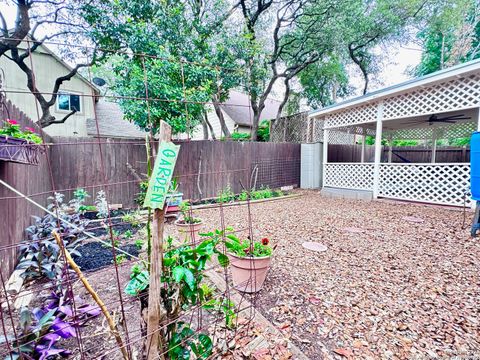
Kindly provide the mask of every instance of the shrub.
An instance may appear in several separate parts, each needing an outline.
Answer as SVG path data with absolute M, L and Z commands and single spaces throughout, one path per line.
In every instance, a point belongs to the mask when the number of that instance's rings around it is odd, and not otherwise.
M 220 191 L 217 198 L 217 202 L 220 203 L 226 203 L 233 202 L 235 199 L 235 195 L 233 191 L 231 189 L 230 185 L 227 185 L 224 189 Z
M 245 141 L 250 140 L 251 136 L 251 135 L 247 133 L 243 133 L 235 132 L 231 134 L 231 139 L 237 141 Z
M 79 213 L 68 214 L 64 212 L 70 208 L 63 203 L 63 194 L 56 193 L 54 198 L 48 198 L 51 202 L 47 208 L 54 213 L 57 212 L 61 220 L 57 220 L 55 216 L 48 214 L 42 217 L 34 216 L 35 223 L 26 229 L 27 240 L 29 242 L 20 246 L 20 257 L 17 269 L 23 269 L 21 276 L 26 279 L 31 279 L 45 276 L 50 279 L 54 279 L 62 273 L 63 264 L 60 260 L 61 250 L 52 235 L 52 231 L 57 231 L 60 235 L 64 243 L 65 248 L 73 255 L 80 256 L 79 252 L 75 250 L 80 241 L 86 237 L 82 234 L 89 221 L 81 218 Z M 68 224 L 75 224 L 76 228 Z

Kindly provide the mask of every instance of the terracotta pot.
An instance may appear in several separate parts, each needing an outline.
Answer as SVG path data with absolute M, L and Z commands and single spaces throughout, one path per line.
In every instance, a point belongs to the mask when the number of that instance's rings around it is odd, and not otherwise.
M 251 293 L 255 293 L 261 290 L 271 263 L 271 256 L 261 257 L 254 257 L 242 258 L 233 254 L 227 253 L 230 260 L 230 269 L 231 269 L 234 287 L 241 292 Z
M 176 220 L 175 223 L 179 236 L 181 240 L 185 240 L 187 242 L 194 242 L 198 240 L 199 240 L 200 236 L 198 234 L 203 224 L 202 220 L 199 223 L 191 224 L 182 223 L 183 220 Z

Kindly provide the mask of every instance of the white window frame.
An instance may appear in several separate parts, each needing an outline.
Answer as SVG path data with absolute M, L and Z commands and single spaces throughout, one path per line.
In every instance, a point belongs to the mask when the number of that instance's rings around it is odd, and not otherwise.
M 71 112 L 70 97 L 69 98 L 69 108 L 68 110 L 62 109 L 59 108 L 59 97 L 62 95 L 67 95 L 71 96 L 74 95 L 79 96 L 79 101 L 80 109 L 74 114 L 82 114 L 83 112 L 83 97 L 81 93 L 69 91 L 59 91 L 57 96 L 56 103 L 56 111 L 62 113 L 69 113 Z

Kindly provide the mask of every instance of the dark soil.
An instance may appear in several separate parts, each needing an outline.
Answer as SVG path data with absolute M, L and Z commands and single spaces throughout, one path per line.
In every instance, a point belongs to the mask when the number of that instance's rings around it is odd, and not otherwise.
M 112 229 L 119 233 L 123 233 L 128 230 L 132 231 L 131 232 L 133 236 L 141 227 L 135 227 L 128 223 L 124 223 L 124 221 L 120 218 L 112 218 L 111 221 L 112 225 Z M 88 232 L 97 237 L 105 235 L 109 235 L 107 229 L 102 226 L 100 222 L 91 222 L 87 227 Z
M 111 248 L 107 247 L 99 242 L 91 242 L 80 246 L 76 249 L 83 255 L 75 258 L 75 262 L 79 265 L 82 271 L 89 271 L 101 268 L 107 266 L 112 265 L 114 259 Z M 119 248 L 130 254 L 134 256 L 138 256 L 139 252 L 138 248 L 133 244 L 127 244 L 129 245 L 120 246 Z M 127 256 L 127 259 L 130 260 L 132 256 Z M 117 255 L 122 253 L 117 253 Z

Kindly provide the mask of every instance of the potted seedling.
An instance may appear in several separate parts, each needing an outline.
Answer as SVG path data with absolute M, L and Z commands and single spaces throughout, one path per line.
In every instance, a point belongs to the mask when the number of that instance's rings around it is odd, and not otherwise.
M 166 196 L 166 203 L 167 207 L 173 207 L 180 206 L 182 202 L 183 198 L 183 193 L 179 192 L 178 191 L 178 182 L 177 178 L 173 178 L 171 182 L 170 188 Z
M 226 236 L 225 244 L 227 249 L 227 254 L 229 258 L 229 262 L 234 286 L 237 290 L 248 293 L 254 293 L 260 291 L 262 287 L 271 264 L 271 260 L 273 249 L 268 238 L 264 238 L 259 241 L 253 241 L 248 238 L 243 240 L 231 234 Z
M 190 204 L 187 202 L 182 202 L 179 207 L 179 209 L 181 216 L 175 223 L 181 239 L 184 239 L 187 243 L 191 240 L 195 241 L 196 238 L 198 238 L 198 233 L 203 223 L 201 219 L 194 217 L 192 213 Z

